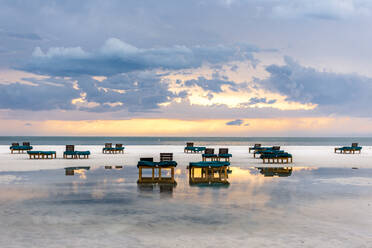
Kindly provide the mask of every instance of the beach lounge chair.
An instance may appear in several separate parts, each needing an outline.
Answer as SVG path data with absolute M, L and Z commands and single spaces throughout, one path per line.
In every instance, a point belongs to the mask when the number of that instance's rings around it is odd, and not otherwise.
M 125 146 L 124 148 L 123 145 L 124 144 L 116 144 L 115 147 L 115 151 L 118 153 L 124 153 Z
M 112 153 L 113 148 L 112 147 L 112 143 L 105 143 L 105 147 L 102 149 L 102 153 Z
M 55 159 L 56 157 L 56 151 L 27 151 L 27 155 L 28 154 L 30 159 Z
M 154 163 L 153 158 L 140 158 L 140 160 L 137 165 L 137 166 L 139 170 L 139 177 L 137 183 L 169 183 L 173 184 L 176 183 L 174 177 L 174 170 L 177 165 L 177 162 L 173 160 L 173 153 L 160 153 L 160 162 L 155 162 Z M 152 176 L 150 177 L 143 177 L 143 170 L 146 169 L 151 169 L 152 171 Z M 171 177 L 162 177 L 162 170 L 166 169 L 170 169 L 171 173 Z M 157 175 L 156 177 L 156 173 L 157 171 Z
M 206 147 L 198 147 L 193 145 L 195 144 L 191 142 L 187 142 L 186 145 L 185 149 L 184 147 L 184 152 L 187 153 L 191 152 L 192 153 L 197 153 L 205 151 Z
M 256 149 L 261 147 L 261 144 L 254 144 L 254 146 L 253 147 L 249 147 L 249 152 L 250 154 L 252 150 L 255 151 Z
M 15 152 L 13 151 L 18 151 L 18 153 L 24 153 L 24 152 L 32 150 L 33 148 L 30 144 L 30 142 L 23 142 L 22 146 L 21 144 L 20 146 L 19 143 L 12 143 L 12 146 L 11 144 L 10 149 L 12 154 Z
M 120 153 L 124 153 L 124 148 L 122 144 L 116 144 L 115 147 L 112 147 L 112 143 L 105 143 L 105 147 L 102 149 L 102 153 L 113 154 Z
M 219 161 L 221 161 L 223 159 L 226 161 L 230 161 L 230 157 L 232 157 L 232 156 L 230 153 L 229 155 L 228 148 L 219 148 L 219 153 L 217 159 Z
M 88 159 L 90 154 L 90 151 L 75 151 L 75 146 L 73 145 L 66 145 L 66 150 L 63 154 L 63 158 L 66 159 Z
M 253 155 L 254 158 L 259 158 L 262 153 L 269 152 L 281 152 L 280 147 L 281 146 L 273 146 L 271 147 L 257 147 L 254 152 Z
M 334 151 L 335 153 L 346 154 L 355 154 L 357 151 L 360 155 L 362 148 L 363 147 L 358 146 L 358 143 L 352 143 L 352 146 L 351 147 L 347 147 L 347 146 L 335 148 Z
M 293 162 L 292 155 L 286 152 L 281 151 L 277 152 L 273 151 L 271 152 L 266 152 L 261 154 L 260 157 L 263 161 L 264 164 L 282 164 L 287 163 L 285 164 L 291 163 Z
M 208 160 L 212 161 L 216 161 L 218 160 L 218 156 L 215 154 L 214 153 L 214 149 L 212 148 L 206 148 L 204 154 L 202 154 L 202 161 L 206 161 Z
M 188 167 L 189 173 L 189 184 L 192 185 L 198 184 L 199 185 L 206 185 L 225 184 L 229 184 L 228 180 L 228 168 L 230 165 L 230 163 L 226 161 L 203 161 L 199 162 L 190 162 Z M 199 170 L 201 172 L 196 175 L 195 170 Z M 217 173 L 217 178 L 216 176 Z

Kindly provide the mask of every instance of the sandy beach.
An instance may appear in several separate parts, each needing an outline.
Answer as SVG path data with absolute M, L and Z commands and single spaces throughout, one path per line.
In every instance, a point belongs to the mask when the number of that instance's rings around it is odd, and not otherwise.
M 30 160 L 26 154 L 10 154 L 9 146 L 2 145 L 0 148 L 0 171 L 25 171 L 51 169 L 55 169 L 73 166 L 102 166 L 111 165 L 136 166 L 140 157 L 154 157 L 154 160 L 159 160 L 159 152 L 172 152 L 174 155 L 174 160 L 178 162 L 178 168 L 185 168 L 189 162 L 201 161 L 201 154 L 192 154 L 183 152 L 184 146 L 149 145 L 135 146 L 137 145 L 126 146 L 124 154 L 102 154 L 102 146 L 76 146 L 76 150 L 87 150 L 91 151 L 91 155 L 89 159 L 69 160 L 71 159 L 62 159 L 62 157 L 65 146 L 49 146 L 38 145 L 34 146 L 34 150 L 52 150 L 57 152 L 57 159 L 49 160 Z M 362 168 L 372 168 L 372 146 L 363 146 L 361 154 L 334 154 L 334 146 L 282 146 L 282 149 L 292 154 L 294 162 L 290 166 L 299 167 L 318 167 L 316 168 L 328 167 L 349 168 L 353 167 Z M 252 154 L 248 154 L 248 146 L 223 146 L 229 148 L 229 151 L 233 156 L 231 160 L 231 166 L 244 168 L 260 166 L 266 166 L 270 167 L 270 165 L 263 165 L 261 159 L 254 159 Z M 217 150 L 220 146 L 209 146 Z

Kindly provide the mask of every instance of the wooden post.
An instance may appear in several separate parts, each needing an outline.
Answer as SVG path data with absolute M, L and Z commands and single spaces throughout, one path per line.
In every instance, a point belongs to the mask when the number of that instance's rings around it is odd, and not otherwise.
M 140 165 L 139 170 L 139 182 L 142 182 L 142 168 Z

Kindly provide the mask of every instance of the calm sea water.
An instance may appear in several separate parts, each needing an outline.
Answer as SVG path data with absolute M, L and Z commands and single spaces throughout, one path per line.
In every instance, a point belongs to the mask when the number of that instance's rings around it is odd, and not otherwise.
M 122 143 L 126 145 L 183 145 L 187 142 L 195 142 L 195 145 L 251 145 L 255 143 L 260 143 L 264 145 L 285 145 L 306 146 L 349 145 L 353 142 L 359 142 L 360 145 L 372 145 L 372 137 L 289 137 L 103 137 L 63 136 L 0 136 L 0 145 L 8 145 L 14 142 L 19 142 L 28 141 L 35 145 L 64 145 L 68 144 L 83 145 L 101 145 L 107 142 L 112 143 Z
M 121 169 L 105 169 L 101 167 L 92 167 L 88 170 L 75 171 L 75 175 L 65 175 L 64 169 L 21 172 L 0 172 L 0 247 L 155 247 L 254 247 L 372 247 L 372 212 L 371 169 L 321 168 L 299 168 L 282 172 L 278 177 L 256 168 L 247 168 L 231 167 L 232 171 L 228 178 L 229 184 L 207 185 L 203 183 L 191 185 L 186 169 L 177 167 L 176 180 L 178 185 L 137 185 L 137 167 L 125 167 Z

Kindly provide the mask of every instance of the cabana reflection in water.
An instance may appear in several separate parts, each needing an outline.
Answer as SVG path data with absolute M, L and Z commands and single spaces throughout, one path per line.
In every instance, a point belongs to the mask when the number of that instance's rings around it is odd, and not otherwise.
M 177 184 L 175 183 L 159 183 L 155 184 L 147 183 L 138 183 L 137 186 L 139 193 L 144 194 L 152 194 L 157 192 L 161 194 L 161 196 L 171 196 L 173 195 L 173 191 Z
M 228 178 L 228 170 L 229 162 L 200 162 L 198 163 L 190 163 L 188 167 L 189 181 L 189 185 L 198 185 L 202 186 L 211 185 L 211 186 L 216 185 L 229 185 Z
M 88 167 L 66 167 L 65 170 L 65 175 L 68 176 L 72 176 L 76 174 L 74 173 L 82 174 L 79 172 L 85 172 L 83 171 L 88 170 L 90 169 L 89 165 Z
M 262 175 L 263 175 L 266 177 L 272 177 L 276 176 L 281 177 L 287 177 L 292 175 L 292 172 L 293 168 L 291 167 L 258 167 L 255 169 L 258 169 Z

